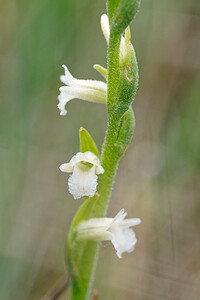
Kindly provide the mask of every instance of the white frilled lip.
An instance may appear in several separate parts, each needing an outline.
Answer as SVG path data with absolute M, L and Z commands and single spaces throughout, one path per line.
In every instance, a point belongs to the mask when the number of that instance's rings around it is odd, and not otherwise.
M 78 152 L 75 156 L 73 156 L 69 163 L 65 163 L 63 164 L 59 167 L 62 172 L 66 172 L 69 173 L 73 172 L 74 166 L 82 162 L 90 163 L 91 164 L 95 166 L 95 173 L 98 174 L 103 174 L 104 172 L 104 170 L 102 166 L 101 165 L 99 160 L 95 154 L 89 151 L 83 153 L 82 152 Z
M 111 241 L 116 251 L 117 256 L 122 259 L 122 255 L 125 251 L 129 253 L 133 251 L 137 242 L 136 236 L 135 233 L 130 227 L 141 224 L 141 220 L 138 218 L 125 219 L 125 218 L 127 214 L 123 209 L 115 216 L 114 220 L 109 229 L 109 231 L 111 231 L 113 235 L 112 236 Z

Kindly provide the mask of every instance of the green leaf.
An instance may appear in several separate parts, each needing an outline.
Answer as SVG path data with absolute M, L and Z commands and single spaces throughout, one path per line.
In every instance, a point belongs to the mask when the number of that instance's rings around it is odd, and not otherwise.
M 137 12 L 139 9 L 141 0 L 108 0 L 107 4 L 109 20 L 111 32 L 112 32 L 119 35 L 123 33 L 126 28 L 130 23 L 135 16 Z
M 80 144 L 80 151 L 84 153 L 85 152 L 89 151 L 95 154 L 99 159 L 100 156 L 97 147 L 95 143 L 90 135 L 87 130 L 82 127 L 81 126 L 79 130 Z

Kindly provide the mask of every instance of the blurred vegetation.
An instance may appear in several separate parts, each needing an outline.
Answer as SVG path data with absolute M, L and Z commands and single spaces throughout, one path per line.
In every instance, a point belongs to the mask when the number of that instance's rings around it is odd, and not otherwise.
M 0 179 L 0 300 L 40 300 L 60 277 L 66 274 L 64 262 L 64 244 L 71 220 L 81 202 L 73 200 L 67 191 L 67 178 L 60 173 L 58 167 L 61 163 L 66 162 L 79 150 L 78 131 L 80 126 L 85 127 L 94 138 L 100 149 L 106 126 L 106 110 L 104 106 L 91 104 L 78 100 L 73 101 L 67 105 L 68 115 L 61 118 L 56 107 L 60 76 L 63 72 L 61 66 L 64 62 L 76 78 L 101 78 L 92 68 L 93 63 L 106 64 L 106 44 L 102 35 L 99 22 L 101 14 L 105 12 L 105 1 L 46 0 L 40 1 L 13 0 L 1 2 L 0 7 L 1 26 L 0 57 L 1 62 L 0 79 L 1 96 L 0 107 L 0 162 L 1 166 Z M 140 217 L 144 223 L 135 230 L 139 241 L 135 252 L 120 260 L 114 255 L 112 246 L 103 245 L 97 270 L 95 285 L 100 292 L 100 299 L 131 299 L 144 300 L 165 299 L 198 300 L 200 292 L 200 263 L 199 259 L 200 245 L 200 140 L 199 136 L 200 120 L 200 5 L 198 0 L 185 1 L 159 0 L 143 0 L 140 12 L 132 25 L 132 39 L 135 46 L 140 68 L 140 84 L 134 105 L 137 124 L 134 139 L 121 163 L 109 212 L 112 217 L 123 207 L 128 211 L 129 216 Z M 64 294 L 58 299 L 66 299 Z

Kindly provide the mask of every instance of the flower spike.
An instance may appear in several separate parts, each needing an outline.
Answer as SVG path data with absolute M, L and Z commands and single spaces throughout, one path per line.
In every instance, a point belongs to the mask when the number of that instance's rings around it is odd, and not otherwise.
M 123 209 L 113 218 L 94 218 L 84 221 L 80 223 L 77 229 L 78 235 L 78 239 L 83 240 L 105 241 L 110 240 L 115 248 L 117 256 L 122 259 L 122 253 L 127 252 L 129 253 L 133 251 L 137 242 L 136 235 L 135 237 L 135 233 L 132 229 L 128 228 L 140 224 L 141 220 L 138 218 L 125 219 L 127 214 Z
M 58 107 L 60 111 L 60 115 L 66 115 L 67 111 L 65 108 L 66 103 L 75 98 L 81 99 L 86 101 L 106 104 L 106 97 L 107 85 L 105 82 L 93 80 L 80 80 L 73 77 L 66 66 L 62 65 L 65 71 L 65 75 L 60 76 L 61 83 L 62 82 L 67 86 L 64 86 L 60 87 L 60 94 L 58 97 L 59 102 Z
M 68 182 L 69 186 L 69 191 L 73 196 L 75 200 L 84 196 L 92 197 L 95 194 L 97 185 L 97 175 L 104 173 L 104 169 L 100 164 L 99 160 L 95 154 L 89 151 L 83 153 L 80 152 L 73 156 L 69 163 L 64 163 L 59 167 L 62 172 L 73 173 L 69 178 Z

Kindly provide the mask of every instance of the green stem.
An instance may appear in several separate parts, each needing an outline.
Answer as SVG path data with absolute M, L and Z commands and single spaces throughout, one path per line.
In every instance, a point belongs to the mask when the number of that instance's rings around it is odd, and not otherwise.
M 107 208 L 112 189 L 115 176 L 117 169 L 118 163 L 121 156 L 121 148 L 117 145 L 116 144 L 119 126 L 119 123 L 117 127 L 115 122 L 115 124 L 110 123 L 108 127 L 108 129 L 102 150 L 102 152 L 101 163 L 104 169 L 104 173 L 100 178 L 99 176 L 98 192 L 100 196 L 96 202 L 95 209 L 97 213 L 98 214 L 94 217 L 102 217 L 105 215 Z M 113 135 L 114 130 L 115 134 Z
M 120 47 L 121 35 L 113 35 L 111 31 L 109 40 L 108 57 L 108 82 L 107 99 L 108 111 L 108 115 L 111 115 L 113 111 L 113 108 L 117 100 L 117 91 L 119 80 L 119 57 Z

